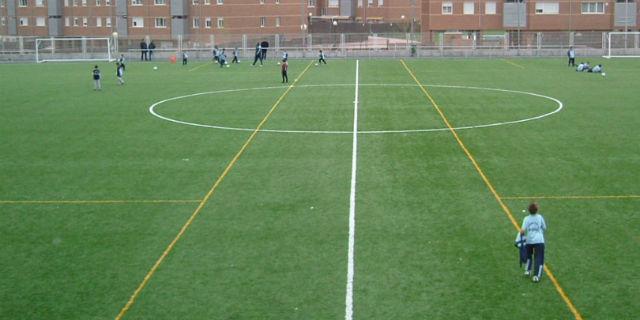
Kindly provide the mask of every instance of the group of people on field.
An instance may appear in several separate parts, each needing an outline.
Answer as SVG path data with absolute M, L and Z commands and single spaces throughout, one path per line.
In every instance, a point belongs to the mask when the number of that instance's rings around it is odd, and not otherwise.
M 572 47 L 571 46 L 567 52 L 568 60 L 568 66 L 573 67 L 575 67 L 576 72 L 602 73 L 604 72 L 602 64 L 598 64 L 592 67 L 588 61 L 586 63 L 584 62 L 580 62 L 576 67 L 575 62 L 576 54 L 574 48 Z
M 156 46 L 152 40 L 148 43 L 143 39 L 140 43 L 141 61 L 151 61 L 153 57 L 154 50 L 156 49 Z

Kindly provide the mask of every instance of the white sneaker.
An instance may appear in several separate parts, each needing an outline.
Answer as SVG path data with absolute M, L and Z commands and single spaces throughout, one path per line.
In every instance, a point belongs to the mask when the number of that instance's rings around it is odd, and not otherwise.
M 533 276 L 533 282 L 537 282 L 536 283 L 540 281 L 538 280 L 540 280 L 538 276 Z
M 524 274 L 524 276 L 529 277 L 531 274 L 531 272 L 529 271 L 525 271 Z

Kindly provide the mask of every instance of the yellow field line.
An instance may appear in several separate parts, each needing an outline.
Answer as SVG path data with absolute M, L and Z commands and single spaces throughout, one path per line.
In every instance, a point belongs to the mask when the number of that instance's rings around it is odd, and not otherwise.
M 471 162 L 494 197 L 515 228 L 517 230 L 521 230 L 509 208 L 505 204 L 473 156 L 467 148 L 441 109 L 430 94 L 421 83 L 402 59 L 401 62 L 406 70 L 418 85 L 424 94 L 438 113 L 454 137 L 458 144 Z M 576 320 L 582 320 L 582 317 L 551 271 L 548 266 L 545 265 L 545 270 L 556 289 L 574 316 Z
M 190 72 L 201 68 L 209 65 L 213 64 L 213 62 L 210 62 L 200 65 L 188 70 Z
M 268 112 L 229 163 L 210 189 L 187 221 L 182 227 L 179 232 L 145 276 L 140 284 L 136 289 L 126 304 L 115 318 L 117 320 L 121 319 L 133 305 L 140 294 L 158 268 L 175 246 L 208 201 L 212 196 L 222 181 L 230 171 L 247 148 L 278 106 L 293 88 L 297 82 L 308 70 L 312 63 L 311 61 L 302 72 L 287 89 L 277 100 Z
M 506 59 L 501 59 L 505 62 L 514 66 L 524 69 L 525 67 L 521 65 Z
M 588 200 L 605 199 L 640 199 L 640 195 L 551 195 L 549 196 L 502 196 L 502 199 L 509 200 L 517 200 L 524 199 L 533 200 L 537 199 L 560 200 L 573 200 L 584 199 Z
M 197 203 L 202 200 L 166 200 L 160 199 L 156 200 L 144 199 L 142 200 L 0 200 L 0 205 L 13 204 L 68 204 L 72 205 L 93 204 L 162 204 L 171 203 L 169 204 L 192 203 Z

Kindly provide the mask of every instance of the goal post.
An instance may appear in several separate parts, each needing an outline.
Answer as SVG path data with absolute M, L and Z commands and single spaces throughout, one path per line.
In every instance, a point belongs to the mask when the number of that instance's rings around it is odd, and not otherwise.
M 606 37 L 607 47 L 607 52 L 604 58 L 636 58 L 640 57 L 640 32 L 609 32 Z
M 49 38 L 37 38 L 35 45 L 35 57 L 37 63 L 48 62 L 62 62 L 85 61 L 114 61 L 112 53 L 113 48 L 111 38 L 106 37 L 100 38 L 91 37 L 69 38 L 59 38 L 51 37 Z

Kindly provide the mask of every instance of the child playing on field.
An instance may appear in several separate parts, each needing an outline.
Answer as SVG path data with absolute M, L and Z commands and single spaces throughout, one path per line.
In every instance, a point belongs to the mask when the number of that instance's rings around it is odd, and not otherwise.
M 93 70 L 92 71 L 92 77 L 94 81 L 94 90 L 101 90 L 101 73 L 97 65 L 95 65 Z
M 117 79 L 120 85 L 123 85 L 124 83 L 123 77 L 124 73 L 124 64 L 120 63 L 116 63 L 117 69 Z

